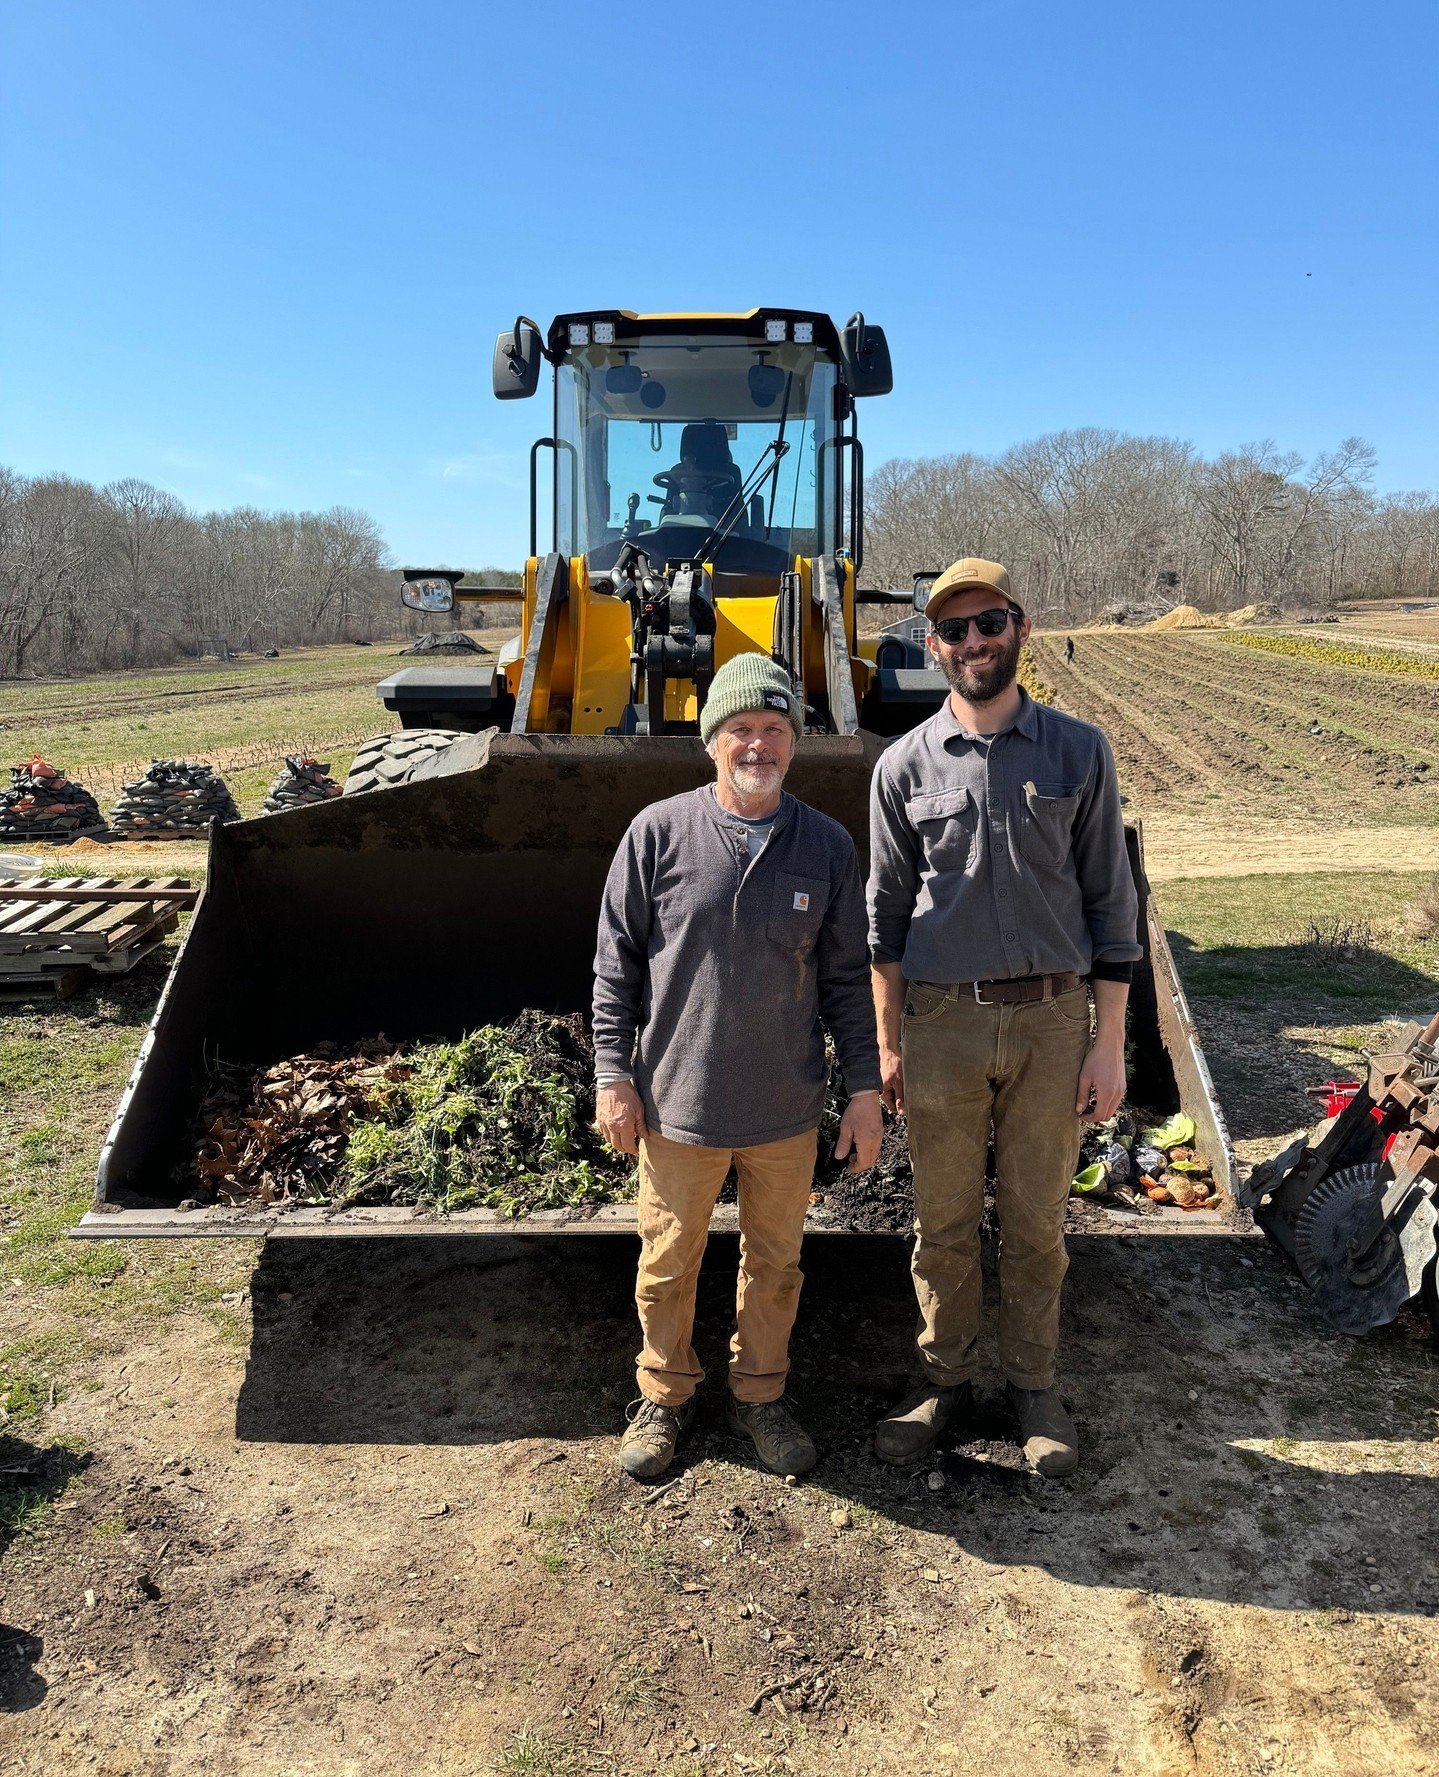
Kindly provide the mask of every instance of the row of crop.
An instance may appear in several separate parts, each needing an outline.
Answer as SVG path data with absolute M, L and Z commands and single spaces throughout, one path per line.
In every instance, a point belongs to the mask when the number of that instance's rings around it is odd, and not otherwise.
M 1366 649 L 1296 637 L 1239 631 L 1206 632 L 1206 643 L 1211 637 L 1218 643 L 1248 648 L 1274 655 L 1385 674 L 1407 676 L 1439 682 L 1439 662 L 1384 650 Z

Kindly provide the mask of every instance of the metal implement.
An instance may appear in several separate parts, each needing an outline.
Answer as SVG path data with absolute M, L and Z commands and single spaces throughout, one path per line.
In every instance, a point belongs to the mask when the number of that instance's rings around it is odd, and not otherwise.
M 1313 1290 L 1322 1314 L 1336 1330 L 1355 1336 L 1392 1321 L 1406 1303 L 1420 1296 L 1433 1305 L 1439 1214 L 1434 1200 L 1439 1187 L 1439 1017 L 1424 1026 L 1410 1024 L 1397 1051 L 1371 1057 L 1369 1076 L 1337 1113 L 1253 1173 L 1240 1198 Z

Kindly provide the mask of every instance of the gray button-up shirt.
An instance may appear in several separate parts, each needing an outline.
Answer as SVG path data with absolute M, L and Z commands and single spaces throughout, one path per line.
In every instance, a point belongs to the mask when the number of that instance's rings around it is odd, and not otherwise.
M 1138 899 L 1126 851 L 1122 811 L 1112 754 L 1099 729 L 1034 701 L 1024 692 L 1015 725 L 993 736 L 973 736 L 959 725 L 948 699 L 934 716 L 885 750 L 874 775 L 871 792 L 871 871 L 868 891 L 871 955 L 876 963 L 900 962 L 906 979 L 946 983 L 1064 972 L 1127 981 L 1142 950 L 1137 940 Z
M 863 887 L 853 839 L 838 823 L 786 793 L 759 856 L 751 857 L 744 824 L 730 820 L 708 785 L 649 806 L 629 826 L 610 868 L 600 917 L 595 967 L 593 1023 L 597 1077 L 632 1076 L 651 1130 L 683 1143 L 732 1148 L 767 1144 L 816 1128 L 823 1112 L 827 1080 L 825 1030 L 832 1036 L 849 1094 L 880 1088 L 876 1032 L 866 952 Z

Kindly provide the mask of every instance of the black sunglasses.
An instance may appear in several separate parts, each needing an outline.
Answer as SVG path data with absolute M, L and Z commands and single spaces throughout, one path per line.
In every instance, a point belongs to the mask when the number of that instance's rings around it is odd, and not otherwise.
M 934 624 L 934 633 L 947 645 L 957 645 L 964 642 L 972 622 L 980 635 L 987 638 L 993 638 L 1003 634 L 1011 618 L 1018 616 L 1013 607 L 1002 609 L 992 609 L 981 612 L 972 617 L 952 617 L 941 619 Z

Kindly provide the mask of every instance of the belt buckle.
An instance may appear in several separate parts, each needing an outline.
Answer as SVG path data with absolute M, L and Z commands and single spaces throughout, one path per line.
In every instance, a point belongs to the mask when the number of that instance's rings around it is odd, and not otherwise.
M 974 997 L 977 1004 L 982 1005 L 988 1005 L 994 1003 L 981 995 L 980 990 L 982 983 L 977 980 L 971 984 Z

